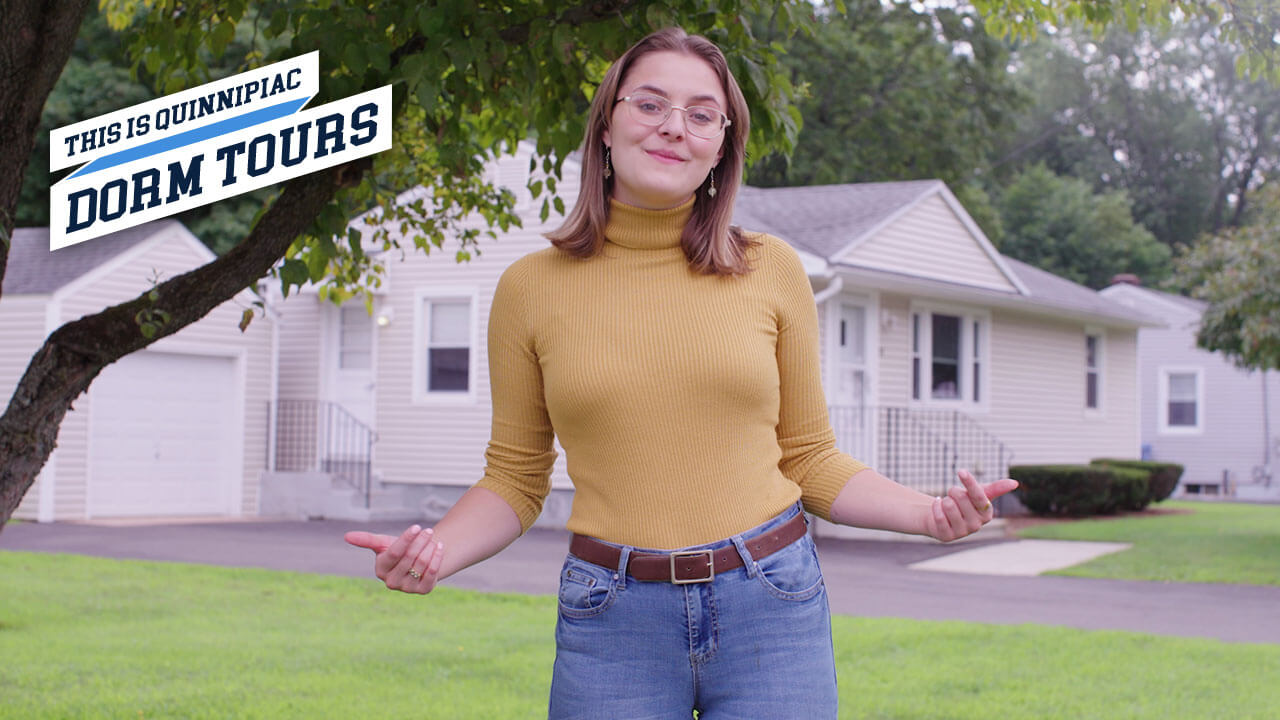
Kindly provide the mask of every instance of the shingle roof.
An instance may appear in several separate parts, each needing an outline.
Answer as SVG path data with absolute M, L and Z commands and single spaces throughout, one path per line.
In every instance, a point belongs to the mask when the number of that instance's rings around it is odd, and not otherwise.
M 941 180 L 912 181 L 775 188 L 741 187 L 737 198 L 734 217 L 735 223 L 748 230 L 764 231 L 784 239 L 794 246 L 829 259 L 853 241 L 903 209 L 942 187 Z
M 1005 261 L 1018 276 L 1031 293 L 1031 299 L 1040 304 L 1145 324 L 1157 323 L 1155 318 L 1102 296 L 1098 292 L 1021 261 L 1003 255 Z
M 939 180 L 914 181 L 777 188 L 758 188 L 746 186 L 740 189 L 735 207 L 734 222 L 748 230 L 760 230 L 775 235 L 801 250 L 814 254 L 830 262 L 852 242 L 926 197 L 943 189 L 945 185 Z M 1003 304 L 1011 296 L 1027 307 L 1142 325 L 1159 324 L 1151 316 L 1106 298 L 1091 289 L 1005 256 L 999 256 L 1028 291 L 1028 295 L 1019 295 L 974 287 L 964 290 L 973 297 Z M 964 286 L 917 277 L 919 288 L 928 292 L 931 286 L 950 294 Z M 887 279 L 908 276 L 893 272 L 858 269 Z
M 171 224 L 179 225 L 178 221 L 167 219 L 147 223 L 54 251 L 49 250 L 49 228 L 19 228 L 14 231 L 1 293 L 6 296 L 27 294 L 38 295 L 50 294 L 137 244 L 161 231 Z
M 1167 318 L 1171 313 L 1179 317 L 1189 315 L 1197 317 L 1202 316 L 1209 304 L 1200 300 L 1158 290 L 1148 287 L 1126 283 L 1116 283 L 1100 291 L 1101 295 L 1130 307 Z
M 1176 294 L 1161 291 L 1151 288 L 1141 287 L 1141 289 L 1151 293 L 1170 302 L 1180 305 L 1193 312 L 1203 314 L 1210 304 L 1204 301 Z

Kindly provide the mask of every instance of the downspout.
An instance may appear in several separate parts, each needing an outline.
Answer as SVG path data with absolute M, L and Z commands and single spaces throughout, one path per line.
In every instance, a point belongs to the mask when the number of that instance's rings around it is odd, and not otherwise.
M 269 361 L 270 371 L 268 398 L 268 422 L 266 464 L 266 470 L 273 473 L 276 469 L 279 416 L 279 374 L 280 352 L 280 326 L 283 319 L 282 310 L 276 306 L 271 286 L 262 290 L 264 313 L 264 320 L 270 320 L 270 356 Z M 261 501 L 261 486 L 259 492 L 259 504 Z
M 1264 442 L 1263 447 L 1264 451 L 1263 464 L 1265 475 L 1264 481 L 1268 487 L 1271 483 L 1271 455 L 1272 437 L 1269 414 L 1268 381 L 1268 370 L 1264 369 L 1261 373 L 1262 379 L 1262 399 Z

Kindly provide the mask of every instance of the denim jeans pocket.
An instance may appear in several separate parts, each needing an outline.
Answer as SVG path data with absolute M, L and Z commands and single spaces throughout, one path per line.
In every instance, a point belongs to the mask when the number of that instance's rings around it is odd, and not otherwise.
M 562 615 L 573 618 L 587 618 L 603 612 L 613 603 L 617 593 L 617 581 L 615 577 L 615 571 L 595 565 L 570 555 L 566 559 L 561 572 L 558 596 L 559 609 Z
M 757 561 L 757 577 L 769 593 L 780 599 L 792 601 L 806 601 L 818 595 L 824 588 L 822 575 L 812 540 L 806 535 L 787 546 Z

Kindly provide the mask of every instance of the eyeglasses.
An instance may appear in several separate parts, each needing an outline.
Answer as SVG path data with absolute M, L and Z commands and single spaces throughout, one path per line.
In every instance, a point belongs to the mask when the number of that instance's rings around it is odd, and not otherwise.
M 705 139 L 713 139 L 721 135 L 731 122 L 725 114 L 716 108 L 701 106 L 678 107 L 664 97 L 647 94 L 636 94 L 620 98 L 614 102 L 627 102 L 632 118 L 646 126 L 657 126 L 663 124 L 674 110 L 682 110 L 685 114 L 686 126 L 690 134 Z

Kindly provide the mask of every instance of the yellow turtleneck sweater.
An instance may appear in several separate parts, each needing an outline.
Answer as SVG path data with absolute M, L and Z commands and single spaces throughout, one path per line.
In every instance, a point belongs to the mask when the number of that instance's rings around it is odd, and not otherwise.
M 834 499 L 851 476 L 865 465 L 836 450 L 820 378 L 816 308 L 808 280 L 796 253 L 778 238 L 759 234 L 749 253 L 752 272 L 738 277 L 701 275 L 691 271 L 680 246 L 681 231 L 692 212 L 692 201 L 664 212 L 644 210 L 613 202 L 602 253 L 583 261 L 554 248 L 533 253 L 512 264 L 498 283 L 489 318 L 488 343 L 493 416 L 485 477 L 478 483 L 507 500 L 526 529 L 534 522 L 550 489 L 554 432 L 564 449 L 575 493 L 568 529 L 603 540 L 646 548 L 673 549 L 717 541 L 761 524 L 801 498 L 807 510 L 825 518 Z

